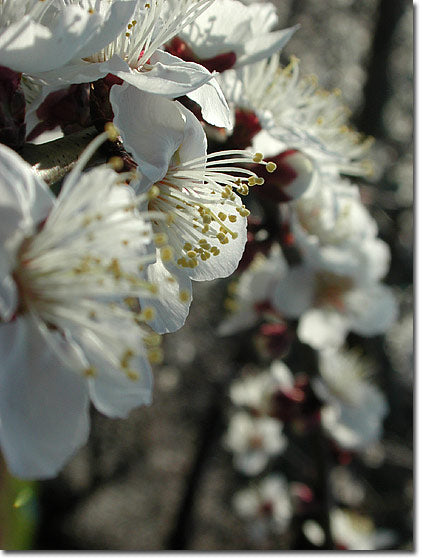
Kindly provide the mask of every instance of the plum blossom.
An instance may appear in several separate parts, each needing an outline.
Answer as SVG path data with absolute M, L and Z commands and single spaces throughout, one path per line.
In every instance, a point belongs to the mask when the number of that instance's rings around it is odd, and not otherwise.
M 300 340 L 317 349 L 341 346 L 349 330 L 365 336 L 372 336 L 385 332 L 396 319 L 398 309 L 396 299 L 391 289 L 380 282 L 388 269 L 389 259 L 388 246 L 380 239 L 370 237 L 355 245 L 327 245 L 321 249 L 313 244 L 313 239 L 304 239 L 300 246 L 304 258 L 302 264 L 292 266 L 277 284 L 273 294 L 272 305 L 286 318 L 299 318 L 297 334 Z
M 272 411 L 273 403 L 273 398 L 277 390 L 293 389 L 294 379 L 292 374 L 288 367 L 281 361 L 274 361 L 267 370 L 255 375 L 246 375 L 236 380 L 231 384 L 230 391 L 230 397 L 232 402 L 237 406 L 246 407 L 255 414 L 270 415 Z
M 267 156 L 273 156 L 278 152 L 288 149 L 300 150 L 313 161 L 319 173 L 342 173 L 350 175 L 367 175 L 372 169 L 365 158 L 373 138 L 366 138 L 349 128 L 349 110 L 342 103 L 339 89 L 332 92 L 320 89 L 315 75 L 300 78 L 298 59 L 292 56 L 290 64 L 281 69 L 277 54 L 268 59 L 260 61 L 252 65 L 225 73 L 219 80 L 225 95 L 230 105 L 254 116 L 258 121 L 257 134 L 253 136 L 254 149 L 261 151 Z
M 314 380 L 314 389 L 320 398 L 325 404 L 321 412 L 322 425 L 332 438 L 343 448 L 350 450 L 360 450 L 378 441 L 381 436 L 383 419 L 388 414 L 388 407 L 386 399 L 382 392 L 367 379 L 372 372 L 370 364 L 363 359 L 356 351 L 336 350 L 328 349 L 321 352 L 319 356 L 319 366 L 321 377 Z
M 371 518 L 363 515 L 352 510 L 348 510 L 339 508 L 334 508 L 330 513 L 330 521 L 332 536 L 337 549 L 344 550 L 356 550 L 358 551 L 388 549 L 396 542 L 396 535 L 394 531 L 387 529 L 377 529 L 374 524 Z M 308 540 L 316 546 L 322 546 L 324 542 L 324 531 L 316 521 L 309 519 L 304 522 L 302 529 Z
M 105 132 L 91 143 L 65 181 L 58 199 L 54 199 L 46 185 L 18 155 L 8 148 L 0 145 L 1 235 L 0 268 L 0 341 L 2 360 L 0 371 L 0 443 L 7 462 L 14 475 L 23 478 L 46 478 L 54 476 L 75 451 L 86 442 L 89 429 L 88 407 L 90 399 L 99 411 L 111 417 L 126 417 L 132 408 L 151 402 L 152 378 L 149 362 L 159 358 L 158 339 L 145 324 L 152 312 L 149 306 L 133 304 L 157 289 L 143 278 L 139 268 L 143 268 L 155 258 L 147 252 L 152 236 L 150 224 L 136 209 L 135 193 L 123 181 L 129 177 L 118 176 L 107 164 L 82 174 L 81 170 L 107 136 Z
M 288 527 L 293 514 L 293 509 L 291 497 L 287 481 L 282 475 L 271 474 L 260 481 L 252 484 L 248 487 L 237 492 L 233 498 L 233 506 L 236 513 L 248 523 L 248 528 L 251 532 L 252 540 L 261 541 L 267 537 L 268 533 L 277 534 L 283 533 Z
M 145 209 L 160 213 L 166 220 L 152 221 L 157 243 L 163 247 L 157 250 L 157 261 L 147 269 L 151 281 L 163 283 L 166 288 L 159 295 L 155 320 L 149 324 L 159 333 L 170 332 L 181 327 L 187 315 L 191 298 L 191 280 L 203 281 L 230 275 L 236 268 L 243 253 L 246 241 L 246 218 L 249 213 L 239 195 L 246 195 L 250 185 L 261 184 L 262 180 L 253 172 L 237 165 L 258 162 L 272 170 L 275 164 L 263 162 L 261 155 L 239 150 L 219 152 L 207 155 L 207 142 L 204 130 L 194 115 L 178 102 L 137 90 L 132 85 L 112 86 L 111 99 L 117 109 L 114 121 L 121 132 L 124 145 L 131 153 L 142 176 L 138 191 L 145 192 L 153 186 L 156 194 L 145 205 Z
M 280 52 L 299 26 L 277 31 L 271 31 L 277 24 L 277 18 L 275 6 L 271 3 L 267 2 L 259 4 L 255 2 L 247 6 L 236 0 L 216 0 L 209 8 L 188 25 L 184 27 L 175 39 L 168 45 L 169 51 L 186 60 L 192 60 L 200 63 L 211 70 L 222 72 L 230 68 L 236 68 L 249 64 Z
M 226 336 L 251 327 L 257 324 L 261 318 L 278 321 L 283 319 L 271 303 L 274 291 L 280 279 L 286 274 L 288 267 L 278 245 L 274 245 L 271 249 L 268 256 L 258 253 L 246 271 L 242 273 L 238 281 L 233 283 L 231 291 L 232 293 L 226 305 L 230 312 L 218 327 L 219 335 Z
M 88 1 L 74 2 L 57 2 L 57 0 L 1 0 L 0 5 L 0 65 L 6 66 L 18 72 L 37 74 L 41 72 L 55 71 L 61 68 L 75 57 L 83 57 L 105 46 L 125 29 L 135 5 L 135 0 L 115 0 L 111 6 L 109 2 L 103 2 L 101 10 L 93 9 Z
M 235 468 L 248 476 L 255 476 L 264 470 L 271 458 L 280 454 L 284 451 L 287 446 L 287 437 L 282 433 L 283 423 L 275 419 L 268 417 L 254 417 L 244 411 L 240 411 L 233 414 L 230 420 L 227 432 L 224 439 L 224 443 L 227 449 L 231 451 L 234 455 L 233 460 Z
M 116 37 L 98 49 L 84 50 L 83 56 L 73 57 L 70 63 L 56 71 L 31 73 L 46 86 L 39 98 L 32 107 L 32 113 L 48 94 L 69 84 L 92 82 L 103 78 L 109 74 L 115 77 L 116 82 L 129 84 L 140 90 L 170 98 L 186 95 L 194 95 L 197 102 L 201 104 L 204 118 L 208 119 L 210 123 L 220 126 L 230 126 L 229 113 L 226 102 L 219 86 L 211 73 L 199 64 L 184 61 L 159 48 L 190 22 L 196 19 L 215 0 L 181 0 L 173 4 L 168 0 L 157 0 L 147 3 L 142 0 L 136 0 L 132 5 L 132 11 L 126 21 L 125 29 Z M 102 14 L 106 10 L 111 10 L 117 2 L 113 0 L 111 5 L 107 2 L 96 2 L 93 11 Z

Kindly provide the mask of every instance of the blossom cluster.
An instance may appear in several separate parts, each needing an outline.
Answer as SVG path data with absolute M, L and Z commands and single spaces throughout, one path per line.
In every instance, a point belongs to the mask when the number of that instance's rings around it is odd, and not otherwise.
M 239 380 L 231 388 L 231 400 L 239 409 L 231 419 L 224 443 L 234 454 L 234 466 L 249 477 L 258 475 L 290 445 L 282 425 L 321 423 L 328 436 L 344 449 L 358 450 L 379 437 L 387 407 L 382 394 L 361 374 L 367 369 L 355 354 L 343 347 L 349 330 L 366 337 L 385 332 L 396 318 L 397 306 L 392 291 L 381 282 L 389 268 L 389 247 L 379 238 L 376 223 L 362 203 L 358 186 L 349 178 L 369 175 L 371 168 L 367 155 L 371 142 L 352 129 L 339 91 L 322 91 L 314 77 L 301 77 L 297 58 L 282 67 L 279 54 L 299 26 L 279 30 L 274 4 L 237 0 L 0 0 L 0 323 L 0 443 L 12 473 L 25 479 L 54 477 L 89 435 L 89 403 L 110 417 L 126 417 L 134 407 L 151 403 L 153 383 L 151 365 L 161 360 L 160 336 L 183 327 L 192 301 L 192 282 L 225 278 L 239 271 L 226 303 L 229 313 L 218 329 L 222 336 L 257 327 L 262 354 L 277 359 L 261 374 Z M 294 507 L 288 484 L 281 475 L 260 481 L 253 497 L 241 493 L 234 501 L 247 518 L 263 511 L 276 530 L 286 530 Z M 286 353 L 295 336 L 319 353 L 320 377 L 294 376 L 278 358 Z M 263 212 L 251 215 L 248 198 Z

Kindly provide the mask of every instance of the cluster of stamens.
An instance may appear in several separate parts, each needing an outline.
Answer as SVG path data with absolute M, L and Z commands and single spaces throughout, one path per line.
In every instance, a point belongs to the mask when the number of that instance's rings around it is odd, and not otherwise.
M 263 161 L 263 154 L 251 154 L 243 150 L 221 152 L 193 160 L 170 167 L 165 177 L 155 185 L 156 191 L 149 205 L 150 210 L 160 211 L 166 215 L 166 220 L 154 224 L 159 233 L 163 245 L 169 241 L 164 256 L 161 248 L 161 256 L 164 261 L 170 260 L 174 253 L 177 265 L 183 268 L 195 268 L 202 262 L 219 255 L 222 247 L 239 236 L 234 227 L 239 220 L 249 216 L 249 210 L 241 203 L 237 194 L 244 196 L 248 194 L 250 186 L 262 185 L 264 180 L 248 169 L 232 166 L 237 163 L 262 163 L 270 173 L 276 169 L 275 163 Z

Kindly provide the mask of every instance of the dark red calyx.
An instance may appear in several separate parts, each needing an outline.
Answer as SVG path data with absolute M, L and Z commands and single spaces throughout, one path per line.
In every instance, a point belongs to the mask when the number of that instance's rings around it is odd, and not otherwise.
M 112 74 L 108 74 L 103 78 L 94 82 L 91 86 L 90 106 L 92 122 L 101 133 L 104 129 L 104 127 L 107 122 L 112 122 L 114 118 L 114 115 L 110 101 L 110 90 L 113 85 L 120 85 L 124 82 L 122 79 Z
M 91 125 L 90 108 L 90 89 L 89 84 L 75 84 L 63 89 L 49 94 L 36 111 L 37 117 L 41 120 L 28 136 L 28 140 L 32 140 L 45 131 L 52 130 L 59 126 L 65 134 L 69 134 L 80 131 Z
M 21 85 L 21 75 L 6 67 L 0 65 L 0 142 L 18 151 L 23 145 L 25 141 L 26 128 L 25 121 L 25 112 L 26 104 L 24 94 Z
M 298 150 L 290 149 L 267 159 L 275 163 L 277 167 L 273 173 L 269 173 L 266 169 L 259 165 L 252 166 L 252 170 L 264 179 L 264 184 L 256 188 L 254 192 L 261 196 L 274 202 L 281 203 L 290 202 L 293 198 L 286 192 L 286 188 L 296 179 L 298 175 L 296 170 L 289 164 L 288 159 L 291 155 L 296 154 Z
M 202 65 L 211 72 L 215 71 L 220 72 L 233 68 L 236 62 L 236 54 L 232 51 L 220 54 L 208 59 L 202 59 L 196 56 L 192 49 L 188 45 L 185 41 L 178 37 L 174 37 L 171 42 L 167 45 L 166 50 L 171 54 L 178 57 L 187 62 L 195 62 Z

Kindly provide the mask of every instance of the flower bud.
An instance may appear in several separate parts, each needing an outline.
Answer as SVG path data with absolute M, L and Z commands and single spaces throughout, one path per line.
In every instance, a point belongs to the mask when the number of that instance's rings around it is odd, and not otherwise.
M 314 167 L 312 161 L 303 153 L 295 149 L 290 149 L 270 158 L 277 166 L 274 172 L 270 173 L 260 170 L 260 174 L 265 180 L 264 185 L 258 187 L 255 191 L 258 195 L 278 203 L 290 202 L 297 199 L 302 196 L 311 185 L 314 175 Z

